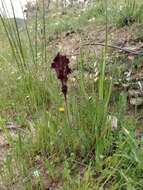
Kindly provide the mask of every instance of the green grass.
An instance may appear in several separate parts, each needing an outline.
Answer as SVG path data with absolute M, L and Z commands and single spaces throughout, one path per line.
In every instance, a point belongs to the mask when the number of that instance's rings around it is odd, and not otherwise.
M 1 115 L 0 120 L 0 127 L 3 129 L 10 146 L 10 151 L 0 170 L 1 179 L 6 189 L 43 190 L 48 186 L 56 186 L 52 189 L 73 190 L 88 190 L 92 189 L 98 190 L 107 189 L 114 190 L 120 189 L 122 190 L 143 189 L 143 152 L 142 150 L 143 140 L 136 137 L 136 130 L 138 124 L 134 115 L 129 115 L 128 111 L 127 94 L 121 92 L 114 94 L 112 77 L 105 81 L 105 74 L 107 61 L 107 46 L 99 59 L 92 58 L 94 62 L 98 62 L 99 68 L 99 81 L 94 81 L 86 78 L 84 74 L 84 67 L 88 54 L 81 53 L 77 62 L 78 68 L 78 73 L 75 77 L 74 86 L 71 81 L 72 75 L 70 77 L 68 84 L 69 88 L 66 107 L 63 95 L 60 91 L 60 85 L 56 78 L 54 71 L 50 69 L 52 61 L 56 53 L 56 49 L 50 52 L 47 49 L 48 45 L 46 40 L 54 39 L 56 35 L 69 30 L 77 30 L 89 23 L 89 19 L 96 18 L 95 22 L 105 24 L 105 20 L 112 18 L 107 24 L 122 26 L 121 15 L 114 19 L 117 11 L 117 4 L 113 4 L 114 0 L 112 0 L 112 5 L 116 5 L 111 14 L 111 10 L 106 6 L 104 2 L 99 1 L 95 7 L 93 7 L 82 13 L 76 12 L 76 16 L 72 18 L 73 10 L 60 18 L 47 17 L 42 13 L 30 22 L 21 33 L 14 17 L 14 22 L 1 18 L 5 30 L 1 39 L 10 46 L 4 48 L 0 56 L 0 111 Z M 122 1 L 126 8 L 122 10 L 126 16 L 136 17 L 136 21 L 141 22 L 141 9 L 142 3 L 136 2 L 137 6 L 133 5 L 130 1 Z M 6 130 L 5 126 L 8 121 L 13 121 L 25 127 L 21 132 L 20 130 L 14 140 L 9 130 Z M 118 127 L 116 131 L 112 127 L 112 122 L 109 117 L 114 115 L 118 120 Z M 38 35 L 41 27 L 44 30 L 40 39 Z M 111 70 L 111 77 L 116 76 L 116 71 Z M 60 107 L 64 108 L 64 112 L 59 111 Z M 68 109 L 69 118 L 67 118 L 66 109 Z M 107 32 L 106 33 L 106 43 L 108 43 Z M 7 35 L 7 40 L 2 37 Z M 38 17 L 42 15 L 42 19 Z M 105 9 L 107 14 L 105 16 Z M 80 14 L 79 18 L 76 17 Z

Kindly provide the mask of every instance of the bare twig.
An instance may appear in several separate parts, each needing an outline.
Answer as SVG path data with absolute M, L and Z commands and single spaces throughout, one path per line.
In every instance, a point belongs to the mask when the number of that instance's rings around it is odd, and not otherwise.
M 120 46 L 111 45 L 107 45 L 108 47 L 113 49 L 117 49 L 128 54 L 130 54 L 136 56 L 143 56 L 143 52 L 136 51 L 125 48 L 119 47 Z M 103 43 L 86 43 L 81 45 L 82 47 L 87 46 L 107 46 Z M 74 51 L 78 50 L 80 47 L 79 47 L 74 50 Z

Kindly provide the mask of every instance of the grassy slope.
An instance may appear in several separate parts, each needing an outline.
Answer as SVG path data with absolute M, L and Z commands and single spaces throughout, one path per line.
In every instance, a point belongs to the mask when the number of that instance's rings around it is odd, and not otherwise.
M 3 165 L 1 176 L 6 189 L 13 187 L 13 189 L 43 190 L 50 186 L 53 189 L 69 189 L 74 190 L 78 189 L 82 190 L 95 189 L 143 189 L 142 174 L 143 160 L 142 143 L 142 139 L 137 139 L 135 133 L 137 125 L 135 117 L 131 117 L 127 112 L 127 103 L 126 94 L 122 93 L 115 98 L 116 102 L 109 104 L 111 80 L 104 81 L 104 63 L 106 63 L 105 55 L 100 59 L 101 71 L 99 78 L 100 83 L 91 81 L 85 79 L 83 71 L 84 59 L 88 54 L 83 56 L 82 51 L 78 62 L 79 74 L 74 78 L 75 86 L 73 90 L 69 91 L 68 98 L 68 109 L 64 104 L 64 99 L 60 91 L 60 87 L 57 83 L 54 73 L 50 68 L 52 57 L 56 50 L 49 54 L 45 48 L 45 36 L 48 40 L 48 45 L 55 37 L 55 35 L 60 35 L 61 32 L 71 30 L 78 30 L 86 24 L 95 16 L 95 21 L 97 20 L 100 24 L 105 22 L 104 17 L 104 11 L 100 3 L 97 7 L 89 10 L 77 19 L 77 15 L 71 18 L 72 12 L 60 18 L 54 17 L 46 19 L 46 27 L 48 34 L 40 36 L 37 40 L 34 35 L 35 27 L 34 20 L 30 30 L 30 38 L 27 34 L 27 31 L 23 31 L 21 35 L 22 51 L 17 36 L 12 41 L 16 40 L 16 48 L 18 56 L 13 58 L 13 60 L 9 59 L 9 53 L 2 51 L 1 55 L 6 58 L 5 63 L 0 59 L 1 67 L 1 73 L 0 77 L 1 89 L 1 99 L 0 103 L 1 119 L 0 124 L 3 128 L 7 121 L 13 121 L 25 126 L 24 132 L 17 135 L 16 141 L 12 141 L 11 132 L 4 130 L 12 150 Z M 112 131 L 109 115 L 118 117 L 118 127 L 117 131 Z M 124 16 L 119 16 L 116 20 L 113 13 L 111 18 L 112 24 L 116 24 L 119 26 L 124 25 Z M 135 17 L 135 21 L 141 21 L 141 13 L 135 8 L 131 15 L 125 9 L 125 13 Z M 43 27 L 42 22 L 38 22 L 37 32 Z M 66 108 L 69 112 L 69 121 L 67 121 Z M 65 108 L 64 113 L 59 110 L 60 107 Z M 92 60 L 97 61 L 93 56 Z

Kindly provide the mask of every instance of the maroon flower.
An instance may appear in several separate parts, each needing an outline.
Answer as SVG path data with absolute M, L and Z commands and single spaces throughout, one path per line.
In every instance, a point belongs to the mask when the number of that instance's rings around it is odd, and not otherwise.
M 64 96 L 66 100 L 67 90 L 67 84 L 68 76 L 71 72 L 71 69 L 69 67 L 69 60 L 65 55 L 61 55 L 59 52 L 54 59 L 52 65 L 50 66 L 54 69 L 55 69 L 57 76 L 57 78 L 61 81 L 62 85 L 62 88 L 61 89 L 64 95 Z

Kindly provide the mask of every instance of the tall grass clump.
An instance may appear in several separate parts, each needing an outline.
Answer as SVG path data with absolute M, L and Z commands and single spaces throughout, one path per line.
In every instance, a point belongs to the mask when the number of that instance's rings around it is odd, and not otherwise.
M 9 14 L 6 6 L 4 1 L 2 1 L 1 21 L 10 46 L 13 59 L 11 62 L 11 67 L 15 67 L 16 72 L 15 75 L 19 75 L 15 88 L 19 95 L 19 101 L 23 102 L 24 104 L 23 100 L 28 98 L 30 105 L 34 108 L 32 109 L 37 110 L 39 106 L 44 106 L 48 107 L 49 101 L 50 92 L 48 90 L 47 81 L 48 65 L 44 72 L 41 68 L 45 66 L 47 62 L 47 58 L 50 56 L 47 53 L 46 46 L 45 19 L 44 10 L 43 12 L 42 23 L 42 27 L 44 32 L 42 34 L 42 41 L 38 42 L 38 26 L 37 24 L 38 20 L 38 16 L 36 12 L 35 24 L 35 28 L 34 29 L 35 31 L 30 31 L 30 28 L 26 20 L 22 21 L 24 22 L 24 26 L 21 31 L 21 29 L 18 25 L 12 1 L 11 2 L 11 6 L 13 13 L 13 18 L 9 18 Z M 33 33 L 34 32 L 34 35 L 30 35 Z
M 111 19 L 116 25 L 120 27 L 132 25 L 132 24 L 137 22 L 141 23 L 142 21 L 143 15 L 141 10 L 143 5 L 142 1 L 134 0 L 122 0 L 124 1 L 115 2 L 111 8 L 112 14 L 111 12 L 112 17 Z

